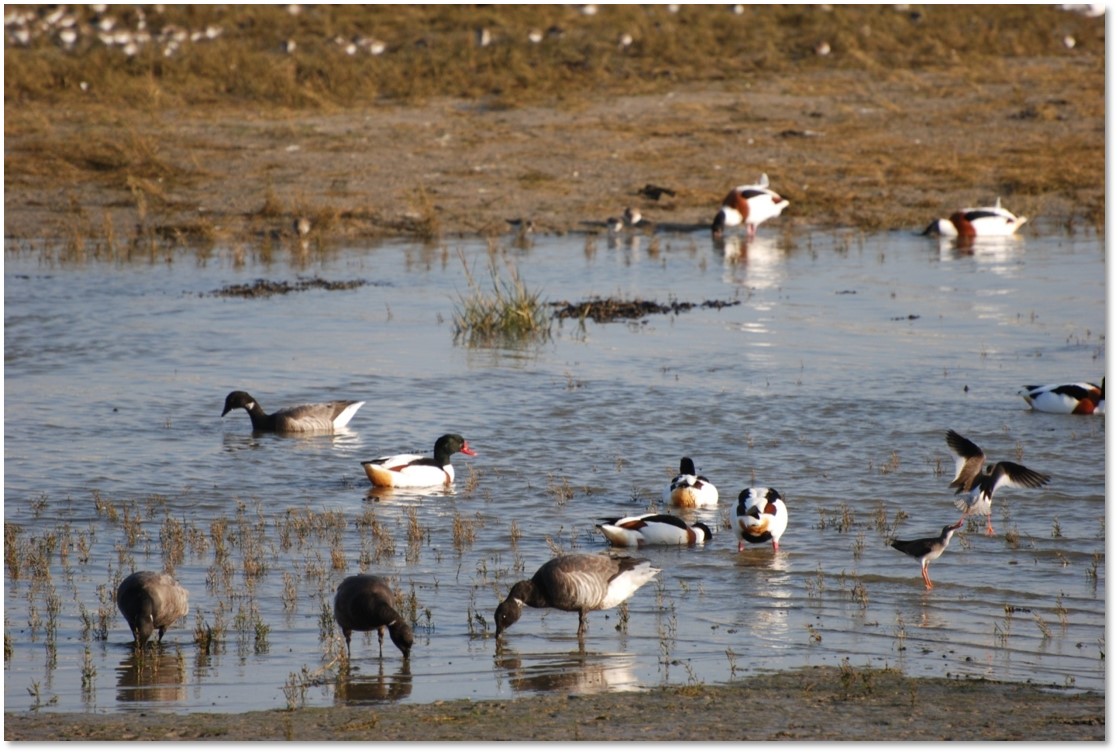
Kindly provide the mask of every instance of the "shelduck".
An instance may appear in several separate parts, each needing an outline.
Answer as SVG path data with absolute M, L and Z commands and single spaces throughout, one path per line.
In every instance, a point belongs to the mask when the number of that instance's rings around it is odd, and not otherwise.
M 1042 385 L 1027 385 L 1018 393 L 1034 410 L 1047 413 L 1066 414 L 1105 414 L 1105 378 L 1098 385 L 1086 382 Z
M 172 624 L 186 616 L 189 612 L 188 593 L 170 574 L 151 571 L 137 571 L 124 578 L 118 586 L 116 600 L 118 608 L 128 624 L 137 647 L 146 644 L 153 632 L 158 631 L 157 640 L 161 642 L 165 632 Z
M 688 457 L 682 457 L 680 463 L 680 470 L 663 491 L 661 499 L 663 503 L 682 508 L 717 508 L 719 500 L 718 489 L 704 476 L 698 475 L 693 460 Z
M 351 654 L 351 635 L 353 631 L 366 631 L 377 630 L 381 658 L 383 654 L 384 631 L 387 627 L 392 642 L 402 653 L 405 659 L 409 657 L 414 638 L 412 629 L 396 609 L 392 588 L 384 578 L 368 574 L 360 574 L 346 577 L 337 588 L 334 603 L 334 619 L 341 629 L 346 642 L 347 652 Z
M 1015 234 L 1028 218 L 1018 217 L 1008 210 L 1002 207 L 999 196 L 994 207 L 966 208 L 955 212 L 947 219 L 940 218 L 932 221 L 922 235 L 936 235 L 969 239 L 979 237 L 1003 237 Z
M 956 476 L 950 484 L 959 496 L 955 504 L 962 512 L 959 523 L 972 514 L 987 515 L 986 535 L 991 536 L 995 533 L 992 524 L 992 499 L 996 490 L 1002 487 L 1029 488 L 1039 488 L 1050 482 L 1050 476 L 1034 471 L 1014 462 L 1004 461 L 984 466 L 986 457 L 981 448 L 949 428 L 946 435 L 946 442 L 955 459 L 956 467 Z
M 922 576 L 926 589 L 933 589 L 933 584 L 928 574 L 928 567 L 931 561 L 939 558 L 946 549 L 955 531 L 964 524 L 960 521 L 943 527 L 939 536 L 910 540 L 891 540 L 890 545 L 897 550 L 914 558 L 920 563 Z
M 712 223 L 712 233 L 716 236 L 721 236 L 725 228 L 745 224 L 748 237 L 752 238 L 760 225 L 768 220 L 779 216 L 783 210 L 790 205 L 788 201 L 769 188 L 769 180 L 767 174 L 763 174 L 757 183 L 737 186 L 723 199 L 721 206 Z
M 604 519 L 596 525 L 610 543 L 619 547 L 637 547 L 649 545 L 689 545 L 710 541 L 712 533 L 708 526 L 701 522 L 689 526 L 683 519 L 673 515 L 657 513 Z
M 321 432 L 336 431 L 345 427 L 360 408 L 364 405 L 365 401 L 337 401 L 300 405 L 280 410 L 272 414 L 267 414 L 256 399 L 245 391 L 235 391 L 228 394 L 222 414 L 222 418 L 235 408 L 244 408 L 248 413 L 252 422 L 253 430 L 257 432 Z
M 781 495 L 776 489 L 765 487 L 743 489 L 739 494 L 734 517 L 736 531 L 739 539 L 738 552 L 744 551 L 746 542 L 755 544 L 771 541 L 774 553 L 779 550 L 779 541 L 788 524 L 788 514 L 786 505 Z
M 361 464 L 373 486 L 393 488 L 448 486 L 454 482 L 455 475 L 451 460 L 452 454 L 460 452 L 473 457 L 476 453 L 461 435 L 452 433 L 440 436 L 434 445 L 434 457 L 426 457 L 420 454 L 404 453 L 376 458 Z
M 660 572 L 646 559 L 610 554 L 577 553 L 559 556 L 548 561 L 538 569 L 531 579 L 517 582 L 495 612 L 496 638 L 500 638 L 505 631 L 519 620 L 523 607 L 542 608 L 554 608 L 579 614 L 578 636 L 581 641 L 586 632 L 588 612 L 612 608 L 622 603 Z

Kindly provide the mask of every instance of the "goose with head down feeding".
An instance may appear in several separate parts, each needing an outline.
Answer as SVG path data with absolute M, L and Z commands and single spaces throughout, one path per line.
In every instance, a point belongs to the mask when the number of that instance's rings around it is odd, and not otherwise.
M 588 627 L 587 614 L 592 611 L 609 609 L 622 603 L 660 572 L 646 559 L 614 554 L 598 554 L 577 553 L 559 556 L 548 561 L 538 569 L 531 579 L 517 582 L 495 612 L 496 637 L 500 639 L 503 633 L 519 620 L 523 607 L 559 609 L 579 614 L 578 638 L 582 639 Z
M 461 435 L 452 433 L 441 435 L 435 443 L 433 458 L 416 453 L 400 453 L 363 462 L 362 465 L 372 486 L 384 488 L 403 488 L 449 486 L 454 482 L 455 475 L 451 460 L 452 454 L 460 452 L 473 457 L 476 453 Z
M 414 639 L 412 629 L 396 609 L 393 591 L 385 579 L 370 574 L 359 574 L 345 578 L 337 588 L 334 603 L 334 618 L 343 633 L 348 651 L 351 655 L 351 635 L 353 631 L 378 631 L 379 656 L 383 657 L 383 644 L 384 634 L 386 627 L 392 641 L 402 653 L 405 659 L 409 658 Z
M 165 632 L 174 622 L 186 616 L 189 612 L 188 593 L 170 574 L 152 571 L 138 571 L 129 575 L 118 585 L 116 599 L 118 608 L 128 624 L 137 647 L 146 644 L 153 633 L 157 631 L 157 640 L 161 642 Z
M 364 405 L 365 401 L 336 401 L 299 405 L 279 410 L 271 414 L 266 413 L 257 400 L 245 391 L 234 391 L 228 394 L 221 416 L 223 417 L 236 408 L 243 408 L 249 413 L 254 432 L 327 432 L 340 430 L 345 427 L 360 408 Z

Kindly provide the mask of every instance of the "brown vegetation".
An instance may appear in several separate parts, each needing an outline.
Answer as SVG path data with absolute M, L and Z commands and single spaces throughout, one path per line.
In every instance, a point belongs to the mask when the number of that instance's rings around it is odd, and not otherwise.
M 635 205 L 653 222 L 708 224 L 726 187 L 767 174 L 792 205 L 768 232 L 803 225 L 917 229 L 956 206 L 1001 201 L 1031 219 L 1025 233 L 1043 222 L 1101 227 L 1104 213 L 1104 22 L 1047 6 L 832 6 L 746 6 L 738 16 L 727 7 L 604 6 L 587 16 L 573 6 L 307 6 L 294 16 L 283 6 L 176 6 L 111 8 L 119 28 L 136 29 L 141 11 L 151 40 L 131 49 L 97 40 L 91 7 L 76 8 L 78 39 L 67 49 L 42 20 L 58 6 L 31 7 L 28 42 L 5 45 L 5 214 L 7 236 L 56 239 L 83 253 L 142 254 L 181 244 L 269 243 L 299 216 L 311 220 L 310 240 L 317 245 L 338 237 L 404 235 L 431 240 L 450 234 L 507 233 L 506 219 L 530 217 L 541 231 L 567 232 Z M 637 193 L 649 182 L 675 191 L 655 199 Z M 491 32 L 486 47 L 475 41 L 480 27 Z M 374 38 L 385 46 L 381 55 L 369 52 Z

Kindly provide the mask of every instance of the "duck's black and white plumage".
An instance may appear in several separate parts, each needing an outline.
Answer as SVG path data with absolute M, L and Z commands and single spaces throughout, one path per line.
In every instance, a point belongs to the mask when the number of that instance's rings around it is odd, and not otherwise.
M 767 220 L 777 217 L 789 205 L 788 201 L 769 188 L 769 180 L 767 174 L 763 174 L 757 183 L 737 186 L 723 199 L 721 206 L 712 223 L 712 232 L 714 236 L 721 236 L 725 228 L 745 224 L 749 239 L 755 235 L 757 227 Z
M 139 645 L 146 644 L 153 633 L 157 631 L 157 640 L 161 642 L 165 632 L 170 626 L 187 615 L 189 611 L 188 592 L 170 574 L 152 571 L 138 571 L 129 575 L 118 585 L 116 599 L 118 608 L 130 627 L 135 642 Z
M 771 541 L 774 552 L 779 551 L 779 541 L 788 524 L 788 516 L 787 507 L 780 493 L 775 489 L 767 487 L 745 488 L 740 492 L 734 515 L 735 529 L 739 538 L 738 547 L 739 552 L 743 551 L 746 543 L 756 544 Z
M 971 239 L 982 237 L 1004 237 L 1013 235 L 1027 221 L 1027 217 L 1019 217 L 1001 206 L 999 197 L 994 206 L 966 208 L 953 213 L 946 219 L 940 218 L 932 221 L 924 231 L 924 235 L 939 235 L 945 237 Z
M 414 638 L 412 629 L 398 612 L 395 606 L 394 594 L 388 581 L 375 575 L 360 574 L 346 577 L 337 588 L 334 601 L 334 617 L 346 641 L 347 651 L 351 653 L 351 635 L 353 631 L 366 631 L 377 630 L 381 657 L 383 654 L 383 644 L 384 632 L 387 628 L 392 641 L 405 657 L 409 657 Z
M 949 428 L 946 434 L 946 442 L 955 459 L 956 475 L 950 485 L 960 497 L 956 501 L 956 505 L 962 512 L 959 523 L 972 514 L 987 515 L 986 535 L 993 535 L 992 518 L 992 499 L 996 490 L 1003 487 L 1028 488 L 1040 488 L 1049 482 L 1051 476 L 1034 471 L 1014 462 L 1003 461 L 993 464 L 985 464 L 986 456 L 980 447 Z
M 926 589 L 933 589 L 933 584 L 928 574 L 928 567 L 930 562 L 940 557 L 946 549 L 955 531 L 963 525 L 961 520 L 953 524 L 944 526 L 939 536 L 910 540 L 891 540 L 890 545 L 897 550 L 914 558 L 920 563 L 922 576 Z
M 662 503 L 682 508 L 718 508 L 719 494 L 717 489 L 707 477 L 698 474 L 693 460 L 688 457 L 683 457 L 680 462 L 679 473 L 671 480 L 662 493 Z
M 434 457 L 428 457 L 415 453 L 402 453 L 381 457 L 361 463 L 368 477 L 374 487 L 395 488 L 449 486 L 454 482 L 455 474 L 451 461 L 451 456 L 458 452 L 471 456 L 477 455 L 461 435 L 452 433 L 440 436 L 434 445 Z
M 579 613 L 578 635 L 581 640 L 587 628 L 587 612 L 608 609 L 622 603 L 660 572 L 646 559 L 610 554 L 590 554 L 578 553 L 560 556 L 546 562 L 530 579 L 517 582 L 495 612 L 496 635 L 499 639 L 504 631 L 519 620 L 523 607 L 550 608 Z
M 1040 385 L 1027 385 L 1018 393 L 1034 410 L 1047 413 L 1088 415 L 1089 414 L 1105 414 L 1105 379 L 1098 385 L 1087 382 Z
M 637 547 L 649 545 L 688 545 L 708 542 L 712 537 L 712 533 L 708 526 L 701 522 L 690 525 L 679 517 L 669 514 L 656 513 L 604 519 L 596 525 L 610 543 L 619 547 Z
M 258 401 L 245 391 L 233 391 L 227 396 L 222 414 L 222 418 L 235 408 L 244 408 L 251 418 L 253 430 L 257 432 L 331 432 L 344 428 L 363 405 L 365 401 L 335 401 L 300 405 L 282 409 L 272 414 L 267 414 Z

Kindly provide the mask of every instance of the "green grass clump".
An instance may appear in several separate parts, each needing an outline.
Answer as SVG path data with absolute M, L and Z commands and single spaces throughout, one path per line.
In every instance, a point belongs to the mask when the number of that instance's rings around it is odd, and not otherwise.
M 490 289 L 483 289 L 470 271 L 462 256 L 470 292 L 461 297 L 454 315 L 455 344 L 463 343 L 470 346 L 517 345 L 532 341 L 546 340 L 550 335 L 550 319 L 539 292 L 530 291 L 513 264 L 508 264 L 509 276 L 503 278 L 495 261 L 491 258 L 489 267 Z

